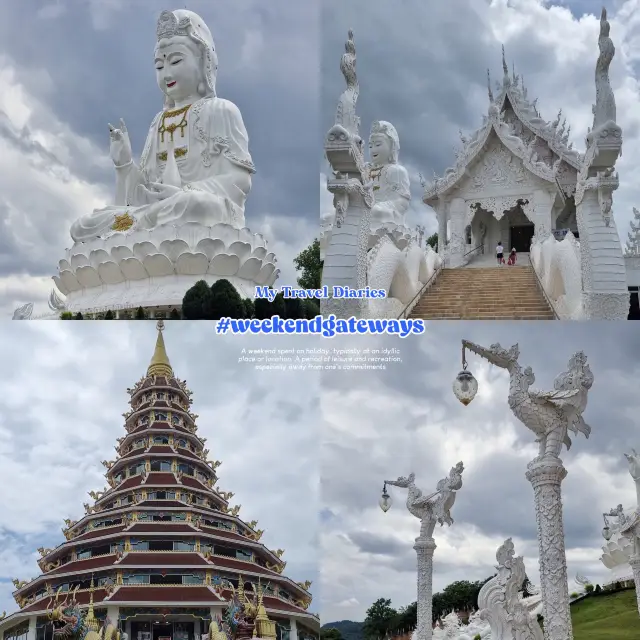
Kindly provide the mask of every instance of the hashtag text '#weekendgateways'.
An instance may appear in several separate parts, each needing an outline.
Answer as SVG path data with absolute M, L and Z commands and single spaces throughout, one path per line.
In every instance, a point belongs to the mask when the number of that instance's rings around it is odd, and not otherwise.
M 330 291 L 329 286 L 324 286 L 319 289 L 303 289 L 286 286 L 284 286 L 279 289 L 272 289 L 266 286 L 257 286 L 255 289 L 255 298 L 260 299 L 267 299 L 272 302 L 280 292 L 285 299 L 291 299 L 295 298 L 304 299 L 323 299 L 334 298 L 338 299 L 351 298 L 364 298 L 375 299 L 386 298 L 386 291 L 383 289 L 374 289 L 367 286 L 363 289 L 353 289 L 347 286 L 333 286 Z

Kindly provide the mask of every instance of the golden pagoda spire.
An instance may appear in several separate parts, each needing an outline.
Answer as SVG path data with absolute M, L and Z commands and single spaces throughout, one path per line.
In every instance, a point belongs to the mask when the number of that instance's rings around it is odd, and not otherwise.
M 87 615 L 85 619 L 85 626 L 90 630 L 97 632 L 99 629 L 99 623 L 94 614 L 93 602 L 94 592 L 94 579 L 92 574 L 90 589 L 90 598 L 88 611 Z
M 154 376 L 173 377 L 173 373 L 168 356 L 166 352 L 163 336 L 164 324 L 164 320 L 158 320 L 157 325 L 158 334 L 154 353 L 147 371 L 147 376 Z

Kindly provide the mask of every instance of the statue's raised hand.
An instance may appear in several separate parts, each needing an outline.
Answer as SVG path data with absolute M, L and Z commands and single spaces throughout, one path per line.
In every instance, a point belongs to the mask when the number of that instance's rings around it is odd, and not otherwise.
M 110 135 L 110 156 L 116 167 L 120 167 L 129 164 L 132 160 L 132 150 L 128 132 L 124 120 L 120 118 L 120 125 L 118 129 L 109 123 Z

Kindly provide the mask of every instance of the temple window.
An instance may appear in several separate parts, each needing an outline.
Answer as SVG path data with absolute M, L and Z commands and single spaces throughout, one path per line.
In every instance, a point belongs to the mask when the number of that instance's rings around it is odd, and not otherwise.
M 123 473 L 119 473 L 113 477 L 116 483 L 121 483 L 124 478 L 124 477 Z
M 148 551 L 173 551 L 174 545 L 173 541 L 169 540 L 170 541 L 164 540 L 150 540 L 148 543 Z
M 157 399 L 162 400 L 166 399 L 165 398 L 165 393 L 163 392 L 157 392 L 156 395 Z
M 178 416 L 172 415 L 171 423 L 174 425 L 179 425 L 180 423 L 180 419 Z
M 152 574 L 149 576 L 150 580 L 149 584 L 159 584 L 163 585 L 170 584 L 183 584 L 182 580 L 184 576 L 173 574 L 168 573 L 164 575 L 158 574 Z
M 123 552 L 124 550 L 124 543 L 122 541 L 115 543 L 111 544 L 111 550 L 110 548 L 111 553 L 117 553 L 118 551 Z
M 151 471 L 171 471 L 171 462 L 164 460 L 153 460 L 150 464 Z
M 202 544 L 202 542 L 200 547 L 203 554 L 206 553 L 214 554 L 214 545 L 210 543 Z
M 173 544 L 173 551 L 195 551 L 195 541 L 174 541 Z
M 129 575 L 123 575 L 123 584 L 150 584 L 150 576 L 146 574 L 131 574 Z
M 53 626 L 50 620 L 44 617 L 38 617 L 36 625 L 36 635 L 35 640 L 53 640 Z
M 179 439 L 177 445 L 178 443 L 178 447 L 184 448 L 188 448 L 188 445 L 186 440 L 184 439 Z
M 179 463 L 181 464 L 178 464 L 178 470 L 182 472 L 182 473 L 186 475 L 193 476 L 195 475 L 195 471 L 194 467 L 191 466 L 183 463 Z
M 200 574 L 190 574 L 182 576 L 182 584 L 204 584 L 204 575 Z
M 276 621 L 276 640 L 290 640 L 290 627 L 288 622 Z
M 240 560 L 247 561 L 249 562 L 252 561 L 252 553 L 244 551 L 245 550 L 236 550 L 236 558 Z
M 141 462 L 136 464 L 129 467 L 128 470 L 128 475 L 130 476 L 134 476 L 143 473 L 145 469 L 145 466 L 144 462 Z
M 111 553 L 111 546 L 107 544 L 108 545 L 103 545 L 94 547 L 93 546 L 91 550 L 92 552 L 91 556 L 105 555 Z
M 155 420 L 158 421 L 162 421 L 166 422 L 168 419 L 168 417 L 166 413 L 162 412 L 156 412 L 155 415 Z
M 288 592 L 282 589 L 279 589 L 278 592 L 278 596 L 283 599 L 288 600 L 290 599 L 290 596 Z
M 77 560 L 81 560 L 89 558 L 93 555 L 91 549 L 85 549 L 83 550 L 78 550 L 77 553 Z
M 149 550 L 149 542 L 145 540 L 133 540 L 133 538 L 130 542 L 131 549 L 135 551 L 145 551 Z
M 154 437 L 154 444 L 163 445 L 168 445 L 169 443 L 169 438 L 166 436 L 158 436 Z

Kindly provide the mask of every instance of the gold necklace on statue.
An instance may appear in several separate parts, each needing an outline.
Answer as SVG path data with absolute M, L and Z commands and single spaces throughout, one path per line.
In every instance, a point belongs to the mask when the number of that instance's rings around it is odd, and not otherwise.
M 172 143 L 174 139 L 174 134 L 177 129 L 180 129 L 181 137 L 184 137 L 184 131 L 187 125 L 186 115 L 191 106 L 192 105 L 187 105 L 181 108 L 164 112 L 162 116 L 161 125 L 158 130 L 161 142 L 165 142 L 165 133 L 169 132 Z M 182 115 L 182 117 L 179 122 L 167 125 L 166 122 L 167 119 L 176 117 Z

